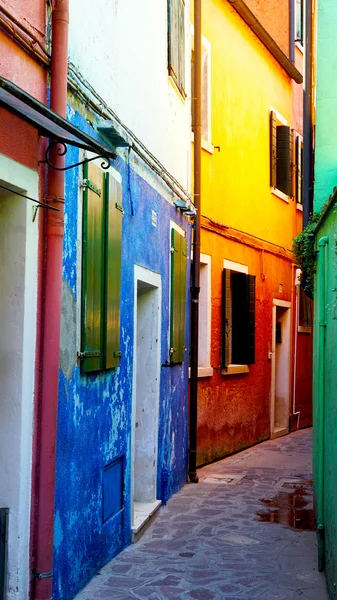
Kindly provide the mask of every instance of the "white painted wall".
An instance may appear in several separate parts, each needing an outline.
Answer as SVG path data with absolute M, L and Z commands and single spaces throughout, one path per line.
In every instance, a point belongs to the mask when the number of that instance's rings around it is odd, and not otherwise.
M 33 224 L 33 206 L 31 202 L 11 193 L 0 191 L 0 279 L 1 283 L 0 304 L 0 506 L 9 508 L 8 590 L 7 595 L 8 600 L 20 600 L 28 597 L 29 575 L 29 544 L 33 411 L 36 326 L 38 218 Z M 38 178 L 37 173 L 0 154 L 0 183 L 12 186 L 32 197 L 38 197 Z
M 70 0 L 69 58 L 98 93 L 164 166 L 186 189 L 189 185 L 191 142 L 191 116 L 190 97 L 184 101 L 170 82 L 167 69 L 167 0 L 101 0 L 95 4 L 90 0 Z M 190 0 L 186 0 L 186 92 L 190 95 L 190 41 L 189 12 Z

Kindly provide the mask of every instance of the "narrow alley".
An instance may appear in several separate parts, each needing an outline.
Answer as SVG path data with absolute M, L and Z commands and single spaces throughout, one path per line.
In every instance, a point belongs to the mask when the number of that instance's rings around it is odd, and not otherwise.
M 141 538 L 103 568 L 82 592 L 77 596 L 75 600 L 162 600 L 166 599 L 227 600 L 238 598 L 249 600 L 326 600 L 325 578 L 317 569 L 316 535 L 313 529 L 311 463 L 311 429 L 306 429 L 262 444 L 205 467 L 199 470 L 200 484 L 188 484 L 161 508 L 155 520 Z

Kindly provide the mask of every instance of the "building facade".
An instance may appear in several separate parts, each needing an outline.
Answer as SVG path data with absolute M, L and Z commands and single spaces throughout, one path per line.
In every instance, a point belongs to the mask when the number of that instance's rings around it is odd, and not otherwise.
M 207 463 L 266 439 L 311 424 L 311 403 L 310 380 L 306 375 L 311 368 L 311 328 L 310 313 L 303 321 L 303 298 L 299 287 L 297 267 L 292 254 L 292 239 L 302 228 L 301 158 L 302 154 L 302 83 L 303 40 L 290 35 L 290 6 L 280 3 L 232 2 L 220 0 L 208 0 L 203 6 L 203 110 L 201 248 L 200 336 L 199 341 L 198 464 Z
M 11 2 L 11 6 L 0 6 L 0 74 L 1 78 L 0 139 L 1 284 L 0 305 L 0 319 L 2 331 L 0 381 L 1 386 L 0 415 L 0 598 L 13 599 L 28 598 L 30 577 L 29 570 L 30 519 L 33 448 L 32 443 L 34 412 L 35 367 L 36 351 L 39 268 L 39 241 L 43 213 L 31 199 L 39 199 L 44 189 L 44 169 L 40 162 L 41 142 L 36 128 L 8 109 L 4 101 L 3 78 L 10 80 L 42 103 L 46 101 L 47 86 L 46 79 L 46 68 L 48 57 L 45 51 L 45 29 L 46 7 L 43 0 L 25 2 L 17 1 Z
M 162 3 L 104 2 L 93 12 L 91 2 L 70 1 L 68 101 L 67 118 L 81 130 L 110 142 L 116 150 L 116 156 L 107 170 L 101 157 L 70 171 L 66 176 L 61 341 L 56 478 L 53 598 L 70 599 L 100 568 L 134 539 L 151 516 L 186 481 L 188 440 L 187 424 L 189 255 L 191 232 L 190 207 L 190 100 L 185 99 L 190 76 L 184 48 L 189 46 L 189 31 L 185 25 L 189 7 L 182 2 Z M 73 148 L 67 152 L 67 164 L 75 164 L 93 156 Z

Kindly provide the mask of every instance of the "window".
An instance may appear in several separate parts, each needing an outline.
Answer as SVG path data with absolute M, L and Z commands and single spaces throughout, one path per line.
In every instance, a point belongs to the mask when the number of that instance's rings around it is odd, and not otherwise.
M 94 372 L 118 366 L 121 354 L 120 349 L 120 296 L 121 262 L 122 194 L 120 175 L 111 167 L 108 172 L 103 172 L 94 162 L 84 164 L 82 267 L 81 339 L 81 372 Z
M 186 347 L 185 343 L 186 327 L 186 282 L 187 252 L 187 241 L 184 235 L 172 227 L 171 234 L 171 302 L 170 325 L 170 362 L 174 364 L 183 362 L 185 357 Z
M 304 0 L 295 0 L 295 41 L 301 43 L 299 44 L 303 45 L 303 8 Z
M 181 94 L 184 98 L 186 97 L 185 86 L 185 5 L 184 0 L 168 0 L 168 71 L 175 83 Z
M 243 372 L 247 372 L 249 367 L 237 369 L 232 367 L 239 366 L 243 367 L 255 363 L 255 276 L 249 275 L 247 267 L 230 261 L 224 261 L 225 268 L 223 269 L 222 290 L 222 365 L 228 373 Z
M 202 118 L 202 136 L 203 146 L 205 149 L 209 149 L 206 145 L 212 145 L 211 126 L 211 43 L 202 35 Z M 194 58 L 193 41 L 194 39 L 193 34 L 194 28 L 192 26 L 192 40 L 191 63 L 191 116 L 192 132 L 194 132 Z M 213 152 L 213 147 L 211 149 Z
M 298 332 L 305 333 L 309 333 L 312 331 L 313 317 L 313 303 L 312 299 L 307 296 L 303 290 L 302 286 L 298 286 Z
M 212 370 L 210 370 L 210 353 L 211 331 L 211 257 L 203 254 L 200 255 L 200 282 L 199 305 L 199 326 L 198 349 L 198 369 L 200 375 L 212 374 Z
M 301 136 L 297 134 L 295 141 L 295 150 L 296 154 L 295 159 L 295 196 L 297 204 L 303 204 L 303 185 L 302 187 L 303 173 L 302 169 L 303 161 L 303 141 Z
M 292 137 L 291 130 L 280 117 L 273 109 L 270 113 L 270 185 L 287 196 L 291 196 L 292 178 Z

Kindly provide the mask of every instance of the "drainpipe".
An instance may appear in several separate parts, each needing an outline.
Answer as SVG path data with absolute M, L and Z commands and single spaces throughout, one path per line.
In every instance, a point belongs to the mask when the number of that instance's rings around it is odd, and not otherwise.
M 296 268 L 295 275 L 295 327 L 294 350 L 294 365 L 293 388 L 292 416 L 297 416 L 297 430 L 299 427 L 300 411 L 296 411 L 296 384 L 297 362 L 297 356 L 298 334 L 299 312 L 300 290 L 300 280 L 301 270 Z
M 328 244 L 328 236 L 323 236 L 318 243 L 318 266 L 316 280 L 318 284 L 318 318 L 319 322 L 318 339 L 318 370 L 316 387 L 317 391 L 316 401 L 317 405 L 317 447 L 316 452 L 318 453 L 317 460 L 317 526 L 318 548 L 318 565 L 319 571 L 323 571 L 325 560 L 324 529 L 324 431 L 325 409 L 325 350 L 326 328 L 326 270 L 327 266 L 326 253 L 326 248 Z
M 189 449 L 189 477 L 191 482 L 198 483 L 199 479 L 196 470 L 197 444 L 197 416 L 198 394 L 198 347 L 199 325 L 199 304 L 200 282 L 200 224 L 201 202 L 201 149 L 202 127 L 202 95 L 201 66 L 202 52 L 201 29 L 201 0 L 194 0 L 194 57 L 195 63 L 193 99 L 194 105 L 194 204 L 196 211 L 193 233 L 193 258 L 191 268 L 192 281 L 191 290 L 191 367 L 190 390 Z
M 37 469 L 39 473 L 37 522 L 36 527 L 36 561 L 34 593 L 34 600 L 51 600 L 52 594 L 54 507 L 58 393 L 61 305 L 63 239 L 64 231 L 64 173 L 50 168 L 48 174 L 48 193 L 47 200 L 50 205 L 57 207 L 59 212 L 47 211 L 46 220 L 45 259 L 44 283 L 42 291 L 43 296 L 42 335 L 41 396 L 40 401 L 38 459 Z M 69 8 L 69 0 L 54 0 L 52 10 L 52 45 L 50 103 L 50 108 L 65 118 L 66 115 Z M 58 156 L 56 147 L 51 155 L 51 162 L 61 169 L 64 165 L 64 156 Z
M 313 117 L 312 112 L 312 56 L 313 50 L 312 45 L 312 0 L 306 0 L 305 9 L 305 67 L 303 97 L 303 228 L 307 225 L 313 210 L 313 125 L 312 121 Z
M 290 7 L 289 14 L 289 59 L 292 64 L 295 64 L 295 43 L 294 45 L 295 37 L 295 4 L 294 0 L 290 0 L 289 7 Z

